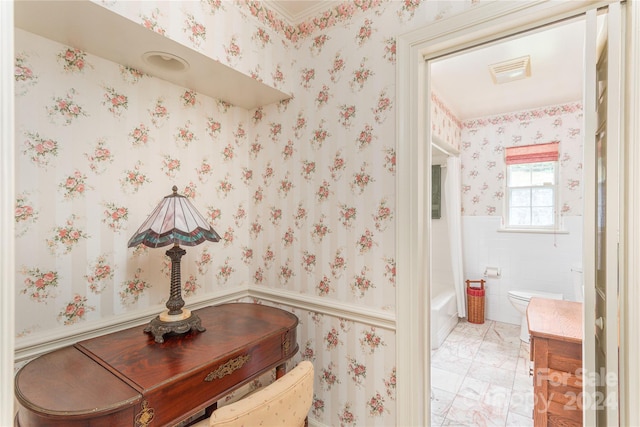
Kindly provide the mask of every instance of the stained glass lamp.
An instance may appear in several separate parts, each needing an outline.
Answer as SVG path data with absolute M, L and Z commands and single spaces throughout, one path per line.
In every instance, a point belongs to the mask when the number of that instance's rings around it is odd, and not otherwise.
M 141 244 L 151 248 L 163 247 L 173 244 L 172 248 L 166 251 L 166 255 L 171 259 L 171 270 L 170 297 L 166 304 L 167 310 L 155 317 L 143 331 L 154 335 L 156 343 L 164 343 L 164 335 L 169 333 L 180 334 L 191 331 L 204 332 L 205 328 L 201 324 L 200 318 L 189 310 L 182 308 L 185 304 L 181 294 L 181 282 L 180 263 L 181 257 L 187 252 L 179 246 L 194 246 L 207 241 L 218 242 L 220 237 L 213 228 L 186 197 L 177 193 L 177 187 L 173 186 L 172 193 L 164 198 L 131 238 L 128 243 L 128 247 L 134 247 Z

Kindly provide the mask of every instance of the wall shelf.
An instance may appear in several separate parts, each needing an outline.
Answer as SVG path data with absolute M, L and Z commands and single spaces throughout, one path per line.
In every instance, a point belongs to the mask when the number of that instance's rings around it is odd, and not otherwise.
M 148 29 L 100 5 L 88 0 L 41 1 L 19 0 L 14 3 L 15 27 L 123 65 L 131 67 L 148 74 L 212 97 L 249 110 L 289 98 L 288 94 L 276 89 L 173 40 Z M 187 61 L 191 66 L 185 71 L 170 71 L 151 65 L 144 61 L 143 54 L 149 51 L 169 52 Z

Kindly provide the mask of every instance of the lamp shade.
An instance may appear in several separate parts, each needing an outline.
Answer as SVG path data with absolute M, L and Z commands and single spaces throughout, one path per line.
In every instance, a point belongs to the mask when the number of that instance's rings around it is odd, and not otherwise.
M 133 247 L 142 243 L 148 247 L 154 248 L 166 246 L 172 244 L 177 245 L 194 246 L 206 241 L 218 242 L 221 238 L 212 227 L 185 196 L 177 194 L 177 187 L 173 186 L 173 193 L 164 198 L 131 238 L 128 243 L 128 247 Z

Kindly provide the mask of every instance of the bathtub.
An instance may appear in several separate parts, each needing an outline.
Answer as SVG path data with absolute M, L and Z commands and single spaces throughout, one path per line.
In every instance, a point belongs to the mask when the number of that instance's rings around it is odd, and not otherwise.
M 452 290 L 447 290 L 432 297 L 431 302 L 431 313 L 430 317 L 431 321 L 431 350 L 439 348 L 449 334 L 454 328 L 458 322 L 457 306 L 455 292 Z

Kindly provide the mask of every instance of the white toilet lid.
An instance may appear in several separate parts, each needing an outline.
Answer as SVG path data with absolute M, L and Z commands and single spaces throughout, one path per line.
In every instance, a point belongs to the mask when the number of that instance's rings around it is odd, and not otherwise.
M 536 291 L 527 291 L 525 290 L 521 291 L 517 291 L 513 290 L 508 292 L 512 298 L 524 301 L 529 301 L 533 297 L 539 297 L 544 298 L 561 300 L 563 299 L 563 295 L 559 293 L 551 293 Z

